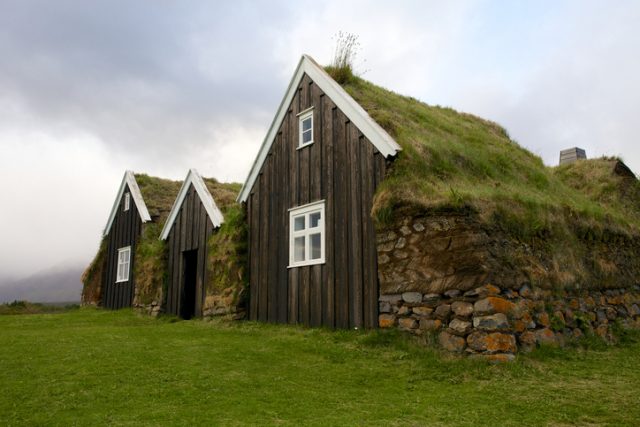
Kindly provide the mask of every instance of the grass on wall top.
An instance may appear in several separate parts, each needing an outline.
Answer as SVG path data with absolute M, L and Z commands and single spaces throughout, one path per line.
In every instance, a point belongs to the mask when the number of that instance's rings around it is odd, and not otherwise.
M 233 294 L 236 304 L 240 304 L 241 291 L 248 285 L 247 272 L 247 227 L 244 209 L 235 201 L 242 185 L 238 183 L 220 183 L 213 179 L 205 179 L 205 183 L 224 217 L 224 221 L 220 228 L 212 234 L 207 243 L 208 247 L 208 259 L 207 264 L 210 280 L 206 285 L 208 294 L 219 294 L 229 289 L 233 289 Z
M 613 175 L 612 160 L 584 161 L 560 168 L 546 167 L 540 158 L 525 149 L 512 140 L 505 129 L 493 122 L 448 108 L 428 105 L 413 98 L 397 94 L 366 81 L 350 73 L 346 76 L 329 67 L 328 72 L 339 76 L 339 81 L 347 92 L 398 142 L 402 149 L 376 194 L 372 215 L 382 222 L 391 215 L 395 207 L 408 205 L 422 209 L 473 209 L 488 221 L 508 215 L 514 232 L 524 237 L 567 231 L 565 221 L 567 212 L 594 227 L 606 226 L 634 234 L 640 229 L 639 204 L 613 203 L 605 185 L 616 187 L 620 183 Z M 589 176 L 595 167 L 600 180 L 598 185 Z
M 182 185 L 182 181 L 175 181 L 151 176 L 144 174 L 136 174 L 135 177 L 152 220 L 152 222 L 144 224 L 142 232 L 135 253 L 134 274 L 138 296 L 138 303 L 148 304 L 155 300 L 160 303 L 161 291 L 166 280 L 166 265 L 167 249 L 164 241 L 159 240 L 160 233 Z

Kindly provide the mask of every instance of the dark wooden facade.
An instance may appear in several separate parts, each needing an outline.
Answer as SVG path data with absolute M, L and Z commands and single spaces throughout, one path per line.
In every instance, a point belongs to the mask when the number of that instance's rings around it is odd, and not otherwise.
M 142 220 L 132 197 L 128 211 L 124 211 L 124 204 L 125 194 L 131 192 L 127 184 L 119 202 L 118 209 L 106 239 L 108 243 L 107 246 L 106 267 L 104 271 L 101 304 L 104 308 L 116 309 L 132 306 L 135 286 L 134 274 L 135 256 L 135 250 L 141 234 Z M 131 246 L 129 281 L 116 283 L 118 259 L 118 249 L 128 246 Z
M 308 76 L 304 75 L 247 200 L 247 209 L 249 225 L 250 293 L 249 317 L 253 320 L 343 328 L 363 327 L 372 328 L 378 326 L 378 295 L 377 258 L 374 226 L 370 216 L 373 195 L 385 172 L 385 159 L 366 138 L 319 88 Z M 289 209 L 319 200 L 325 200 L 325 229 L 326 263 L 318 265 L 289 268 Z M 314 144 L 298 150 L 298 113 L 314 106 Z
M 168 252 L 168 281 L 167 292 L 165 296 L 165 312 L 183 317 L 202 316 L 202 309 L 205 297 L 205 285 L 208 281 L 207 256 L 207 242 L 215 229 L 193 185 L 191 184 L 167 238 Z M 188 307 L 187 300 L 193 297 L 193 307 Z M 192 284 L 194 289 L 189 289 Z M 195 292 L 192 296 L 191 291 Z

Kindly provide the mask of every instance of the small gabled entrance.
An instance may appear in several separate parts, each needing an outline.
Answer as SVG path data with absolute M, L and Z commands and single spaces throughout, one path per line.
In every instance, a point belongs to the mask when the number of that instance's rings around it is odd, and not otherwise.
M 183 252 L 183 286 L 181 291 L 180 306 L 180 317 L 186 320 L 190 319 L 195 315 L 196 303 L 196 288 L 198 249 Z

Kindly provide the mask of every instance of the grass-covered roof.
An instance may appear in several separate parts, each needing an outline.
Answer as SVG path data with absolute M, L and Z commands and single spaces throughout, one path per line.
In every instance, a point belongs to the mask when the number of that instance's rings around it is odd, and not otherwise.
M 431 106 L 410 97 L 399 95 L 355 76 L 328 67 L 327 70 L 343 87 L 396 141 L 402 148 L 387 177 L 378 189 L 374 203 L 373 214 L 379 220 L 383 220 L 397 208 L 409 206 L 423 210 L 458 209 L 471 209 L 487 220 L 506 219 L 526 235 L 541 233 L 558 226 L 569 211 L 574 216 L 593 225 L 612 227 L 635 233 L 640 229 L 640 210 L 637 202 L 614 199 L 608 187 L 623 185 L 623 180 L 614 177 L 613 160 L 585 161 L 572 165 L 555 168 L 545 166 L 540 158 L 522 147 L 510 138 L 506 130 L 496 123 L 440 106 Z M 637 197 L 638 180 L 632 179 L 626 194 Z
M 182 184 L 182 181 L 175 181 L 167 179 L 150 176 L 146 174 L 135 174 L 136 181 L 142 194 L 143 198 L 153 222 L 163 225 L 171 209 Z
M 212 196 L 216 204 L 223 214 L 231 207 L 237 205 L 236 198 L 243 184 L 235 183 L 223 183 L 219 182 L 214 178 L 202 178 L 208 190 Z

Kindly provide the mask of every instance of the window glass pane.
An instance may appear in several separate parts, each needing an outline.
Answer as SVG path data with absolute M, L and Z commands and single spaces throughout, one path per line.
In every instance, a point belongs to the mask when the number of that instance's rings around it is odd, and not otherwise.
M 294 231 L 298 231 L 306 229 L 305 228 L 305 216 L 303 215 L 304 216 L 295 217 L 294 220 Z
M 308 118 L 303 120 L 302 127 L 303 131 L 306 131 L 311 129 L 312 125 L 312 118 L 310 117 Z
M 320 259 L 321 257 L 321 235 L 322 234 L 319 233 L 315 234 L 311 234 L 310 237 L 310 242 L 311 246 L 310 250 L 311 254 L 311 259 Z
M 305 144 L 311 142 L 312 138 L 311 140 L 312 133 L 311 135 L 311 130 L 309 130 L 304 132 L 303 133 L 303 139 L 302 143 Z
M 302 236 L 300 237 L 296 237 L 294 240 L 294 261 L 297 262 L 304 261 L 305 259 L 305 238 L 306 237 Z
M 319 226 L 320 218 L 321 215 L 320 212 L 314 212 L 309 215 L 309 223 L 310 223 L 309 227 L 312 228 L 317 227 Z

